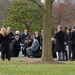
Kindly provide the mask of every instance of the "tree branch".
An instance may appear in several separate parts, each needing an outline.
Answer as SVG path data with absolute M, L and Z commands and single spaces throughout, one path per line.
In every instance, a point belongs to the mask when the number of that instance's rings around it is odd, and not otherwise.
M 38 5 L 43 11 L 46 11 L 43 4 L 37 0 L 30 0 L 32 1 Z

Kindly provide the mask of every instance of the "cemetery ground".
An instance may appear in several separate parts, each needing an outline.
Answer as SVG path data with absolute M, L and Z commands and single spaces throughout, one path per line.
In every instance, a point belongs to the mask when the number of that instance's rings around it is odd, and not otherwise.
M 57 62 L 55 58 L 55 62 L 41 62 L 41 59 L 39 58 L 30 58 L 24 57 L 20 57 L 18 58 L 12 58 L 11 61 L 6 61 L 8 60 L 2 61 L 0 58 L 0 75 L 74 75 L 75 73 L 75 61 L 63 61 L 65 62 L 62 61 L 58 62 L 58 60 Z

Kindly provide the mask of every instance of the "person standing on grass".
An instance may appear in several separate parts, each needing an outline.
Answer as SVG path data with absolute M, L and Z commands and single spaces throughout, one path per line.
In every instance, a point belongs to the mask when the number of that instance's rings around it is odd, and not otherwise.
M 65 59 L 64 58 L 65 46 L 64 41 L 65 43 L 65 34 L 62 30 L 62 26 L 61 28 L 60 24 L 57 28 L 57 32 L 55 33 L 54 37 L 56 40 L 56 46 L 55 44 L 56 48 L 55 47 L 56 51 L 57 53 L 58 51 L 58 60 L 61 61 L 61 60 L 64 61 Z
M 75 26 L 73 26 L 73 30 L 70 36 L 70 39 L 72 51 L 72 60 L 74 60 L 75 62 Z
M 69 55 L 69 41 L 68 28 L 66 26 L 63 30 L 65 34 L 65 58 L 66 56 L 65 60 L 68 61 Z
M 9 36 L 7 32 L 6 28 L 2 27 L 1 30 L 0 37 L 1 49 L 1 59 L 4 60 L 6 59 L 4 58 L 8 59 L 9 62 L 10 59 L 10 43 Z M 5 58 L 5 56 L 6 56 L 6 57 Z
M 11 45 L 13 38 L 14 40 L 14 36 L 13 32 L 12 32 L 10 27 L 7 27 L 7 31 L 10 39 L 10 43 Z
M 10 52 L 12 56 L 12 50 L 11 52 L 12 44 L 12 40 L 14 39 L 14 35 L 13 32 L 12 32 L 10 27 L 7 27 L 7 32 L 9 36 L 10 41 L 9 39 L 10 45 Z
M 69 60 L 71 60 L 71 56 L 72 50 L 71 45 L 71 41 L 69 41 Z M 72 32 L 72 29 L 70 28 L 69 27 L 68 32 L 69 40 Z

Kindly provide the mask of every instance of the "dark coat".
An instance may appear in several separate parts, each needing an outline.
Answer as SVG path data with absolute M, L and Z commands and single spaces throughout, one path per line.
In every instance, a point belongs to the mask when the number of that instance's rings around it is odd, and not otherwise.
M 31 47 L 31 44 L 33 43 L 29 42 L 28 44 L 26 43 L 25 42 L 22 50 L 23 55 L 26 56 L 27 56 L 26 48 Z
M 64 45 L 65 41 L 65 33 L 62 31 L 58 31 L 60 32 L 55 33 L 54 38 L 56 38 L 56 43 L 55 48 L 56 46 L 55 50 L 56 48 L 56 52 L 64 52 L 65 50 L 65 43 Z
M 9 35 L 10 43 L 12 43 L 12 41 L 14 38 L 14 36 L 12 32 L 11 32 L 7 35 Z
M 72 51 L 72 60 L 75 60 L 75 29 L 71 34 L 70 38 Z
M 41 46 L 41 36 L 37 36 L 36 38 L 38 41 Z
M 19 34 L 15 34 L 14 37 L 15 40 L 15 36 L 19 36 L 19 41 L 21 44 L 21 35 Z
M 12 56 L 14 57 L 18 57 L 20 49 L 20 41 L 19 41 L 15 39 L 12 41 Z
M 75 47 L 75 29 L 71 34 L 70 39 L 72 47 L 74 45 Z
M 10 47 L 9 36 L 8 35 L 4 36 L 1 34 L 0 33 L 0 38 L 1 46 L 1 50 L 2 52 L 9 51 L 10 51 Z
M 25 35 L 24 32 L 21 36 L 21 41 L 23 44 L 25 40 L 28 36 L 30 39 L 30 35 L 29 34 Z
M 55 48 L 55 40 L 52 40 L 52 53 L 54 57 L 56 53 Z
M 69 36 L 66 32 L 65 35 L 65 45 L 69 45 Z

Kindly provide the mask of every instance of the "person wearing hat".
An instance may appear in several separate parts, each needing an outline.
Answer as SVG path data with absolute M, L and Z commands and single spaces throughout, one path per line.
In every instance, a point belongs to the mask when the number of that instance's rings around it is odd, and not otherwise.
M 15 35 L 15 38 L 12 42 L 12 57 L 18 57 L 19 56 L 20 46 L 19 35 Z

